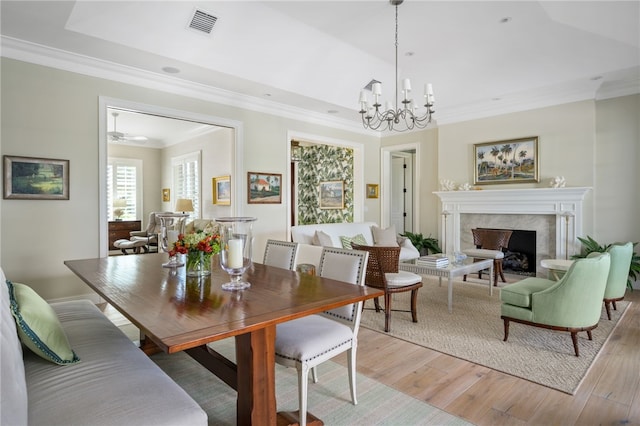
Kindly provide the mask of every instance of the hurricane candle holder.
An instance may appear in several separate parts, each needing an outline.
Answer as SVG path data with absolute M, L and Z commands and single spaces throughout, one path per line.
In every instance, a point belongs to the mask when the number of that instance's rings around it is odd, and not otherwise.
M 161 229 L 159 241 L 161 247 L 164 252 L 168 253 L 172 250 L 174 243 L 178 240 L 178 236 L 184 233 L 185 221 L 189 214 L 177 213 L 165 213 L 155 215 L 160 219 L 161 225 Z M 184 262 L 181 262 L 176 255 L 170 255 L 169 261 L 162 264 L 163 267 L 168 268 L 176 268 L 184 265 Z
M 247 269 L 252 265 L 252 249 L 253 243 L 252 226 L 256 219 L 253 217 L 225 217 L 215 219 L 220 226 L 221 242 L 220 254 L 219 258 L 221 267 L 230 275 L 232 281 L 222 284 L 222 289 L 231 291 L 236 290 L 243 290 L 250 287 L 251 284 L 242 280 L 242 276 Z

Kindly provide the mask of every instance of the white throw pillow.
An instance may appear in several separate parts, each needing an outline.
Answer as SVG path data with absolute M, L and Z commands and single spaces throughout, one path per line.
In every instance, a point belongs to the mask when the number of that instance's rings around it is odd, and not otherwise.
M 333 247 L 333 243 L 330 236 L 326 233 L 320 230 L 316 231 L 312 240 L 312 244 L 316 246 L 331 247 Z
M 389 228 L 383 229 L 375 225 L 371 227 L 374 243 L 375 246 L 396 247 L 398 246 L 396 230 L 395 229 L 395 225 L 391 225 Z

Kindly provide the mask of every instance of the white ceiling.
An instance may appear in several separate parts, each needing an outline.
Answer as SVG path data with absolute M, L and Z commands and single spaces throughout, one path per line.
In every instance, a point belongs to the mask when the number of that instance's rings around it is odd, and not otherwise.
M 373 79 L 383 82 L 383 99 L 393 100 L 394 62 L 394 8 L 386 0 L 358 1 L 1 1 L 2 55 L 28 61 L 33 55 L 60 57 L 60 52 L 72 52 L 80 65 L 99 58 L 106 73 L 137 73 L 141 70 L 193 89 L 215 88 L 239 94 L 257 104 L 278 104 L 281 109 L 301 110 L 351 124 L 360 121 L 357 102 L 360 89 Z M 406 0 L 399 8 L 399 78 L 411 78 L 415 98 L 421 96 L 425 82 L 433 83 L 436 102 L 435 120 L 440 124 L 574 101 L 640 93 L 640 1 L 432 1 Z M 196 8 L 219 18 L 209 36 L 187 28 Z M 178 68 L 180 73 L 165 73 L 164 67 Z M 121 127 L 118 131 L 135 132 Z

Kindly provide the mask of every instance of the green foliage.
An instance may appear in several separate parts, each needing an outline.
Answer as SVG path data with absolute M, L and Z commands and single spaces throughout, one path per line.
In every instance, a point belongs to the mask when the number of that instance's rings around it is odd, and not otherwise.
M 443 253 L 439 245 L 438 239 L 431 237 L 425 237 L 420 233 L 405 232 L 400 236 L 407 237 L 421 254 L 426 251 L 426 254 L 433 253 Z
M 583 247 L 581 254 L 572 256 L 571 259 L 577 259 L 586 257 L 593 252 L 598 252 L 600 253 L 605 252 L 610 248 L 612 244 L 602 245 L 589 236 L 586 238 L 577 237 L 580 242 L 582 243 Z M 627 281 L 627 287 L 633 291 L 633 282 L 637 280 L 640 273 L 640 256 L 635 251 L 635 247 L 638 243 L 633 243 L 634 250 L 631 261 L 629 273 L 629 277 Z

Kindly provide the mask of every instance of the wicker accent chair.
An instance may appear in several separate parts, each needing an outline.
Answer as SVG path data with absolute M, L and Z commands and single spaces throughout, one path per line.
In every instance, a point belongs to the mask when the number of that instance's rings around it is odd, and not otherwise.
M 479 229 L 472 229 L 473 240 L 476 247 L 475 249 L 462 250 L 466 255 L 474 258 L 474 261 L 481 259 L 493 259 L 494 265 L 494 286 L 497 286 L 498 275 L 503 280 L 501 281 L 507 283 L 502 268 L 504 256 L 503 249 L 507 248 L 513 231 L 509 230 Z M 482 270 L 477 274 L 480 280 L 482 277 Z M 462 281 L 466 281 L 467 277 L 465 274 Z
M 364 283 L 368 286 L 384 290 L 385 333 L 390 331 L 391 308 L 392 294 L 402 292 L 411 291 L 411 310 L 394 310 L 402 312 L 411 312 L 413 323 L 417 322 L 417 296 L 418 290 L 422 285 L 422 276 L 406 271 L 399 271 L 398 267 L 399 263 L 400 247 L 365 246 L 352 243 L 352 248 L 369 252 L 369 259 Z M 374 298 L 375 311 L 379 313 L 381 309 L 378 298 Z

